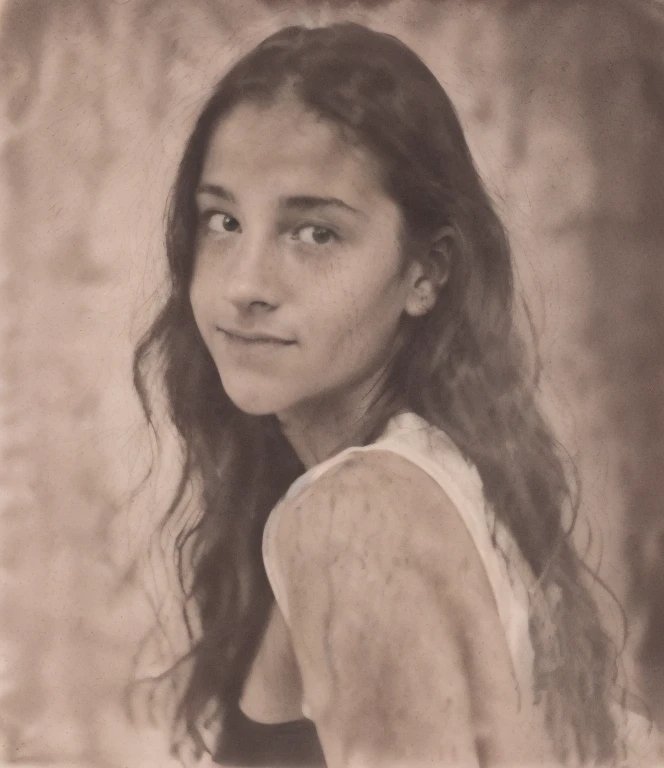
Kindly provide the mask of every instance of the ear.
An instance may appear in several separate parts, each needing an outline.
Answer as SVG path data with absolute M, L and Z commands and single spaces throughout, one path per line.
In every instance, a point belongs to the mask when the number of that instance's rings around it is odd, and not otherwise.
M 440 229 L 423 245 L 420 257 L 415 260 L 411 266 L 410 279 L 410 285 L 405 305 L 405 311 L 412 316 L 422 316 L 429 312 L 434 306 L 441 288 L 448 282 L 450 271 L 452 246 L 454 239 L 454 231 L 452 227 L 446 226 Z

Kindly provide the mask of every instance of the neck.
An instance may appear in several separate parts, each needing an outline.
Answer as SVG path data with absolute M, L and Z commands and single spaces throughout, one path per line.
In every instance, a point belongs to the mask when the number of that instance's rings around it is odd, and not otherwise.
M 346 398 L 342 403 L 337 402 L 336 407 L 324 407 L 319 403 L 300 406 L 295 410 L 278 416 L 282 431 L 307 469 L 320 463 L 348 447 L 363 444 L 364 440 L 378 427 L 383 427 L 385 422 L 394 415 L 408 410 L 402 398 L 383 392 L 377 397 L 371 387 L 363 397 Z

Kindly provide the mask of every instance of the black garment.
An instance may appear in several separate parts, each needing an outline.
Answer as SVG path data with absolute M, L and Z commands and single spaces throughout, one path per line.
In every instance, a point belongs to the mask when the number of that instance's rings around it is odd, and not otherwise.
M 230 765 L 257 768 L 325 768 L 325 761 L 314 723 L 306 719 L 302 719 L 273 724 L 259 723 L 247 717 L 237 706 L 228 716 L 226 743 L 214 756 L 214 761 L 220 765 Z

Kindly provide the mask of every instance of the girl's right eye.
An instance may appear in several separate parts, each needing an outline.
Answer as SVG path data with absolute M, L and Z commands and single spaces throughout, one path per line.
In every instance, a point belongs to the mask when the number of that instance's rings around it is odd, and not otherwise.
M 209 231 L 217 233 L 230 233 L 237 232 L 240 228 L 239 221 L 232 216 L 223 212 L 211 210 L 201 213 L 201 224 Z

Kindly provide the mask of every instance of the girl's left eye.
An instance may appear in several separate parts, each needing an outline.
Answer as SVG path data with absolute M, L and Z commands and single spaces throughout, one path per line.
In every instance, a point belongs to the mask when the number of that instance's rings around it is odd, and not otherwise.
M 232 216 L 221 211 L 209 211 L 203 214 L 202 219 L 208 230 L 217 233 L 231 233 L 239 230 L 239 221 Z
M 299 228 L 296 233 L 297 237 L 307 244 L 321 246 L 326 245 L 333 240 L 338 238 L 332 230 L 322 226 L 310 225 Z

